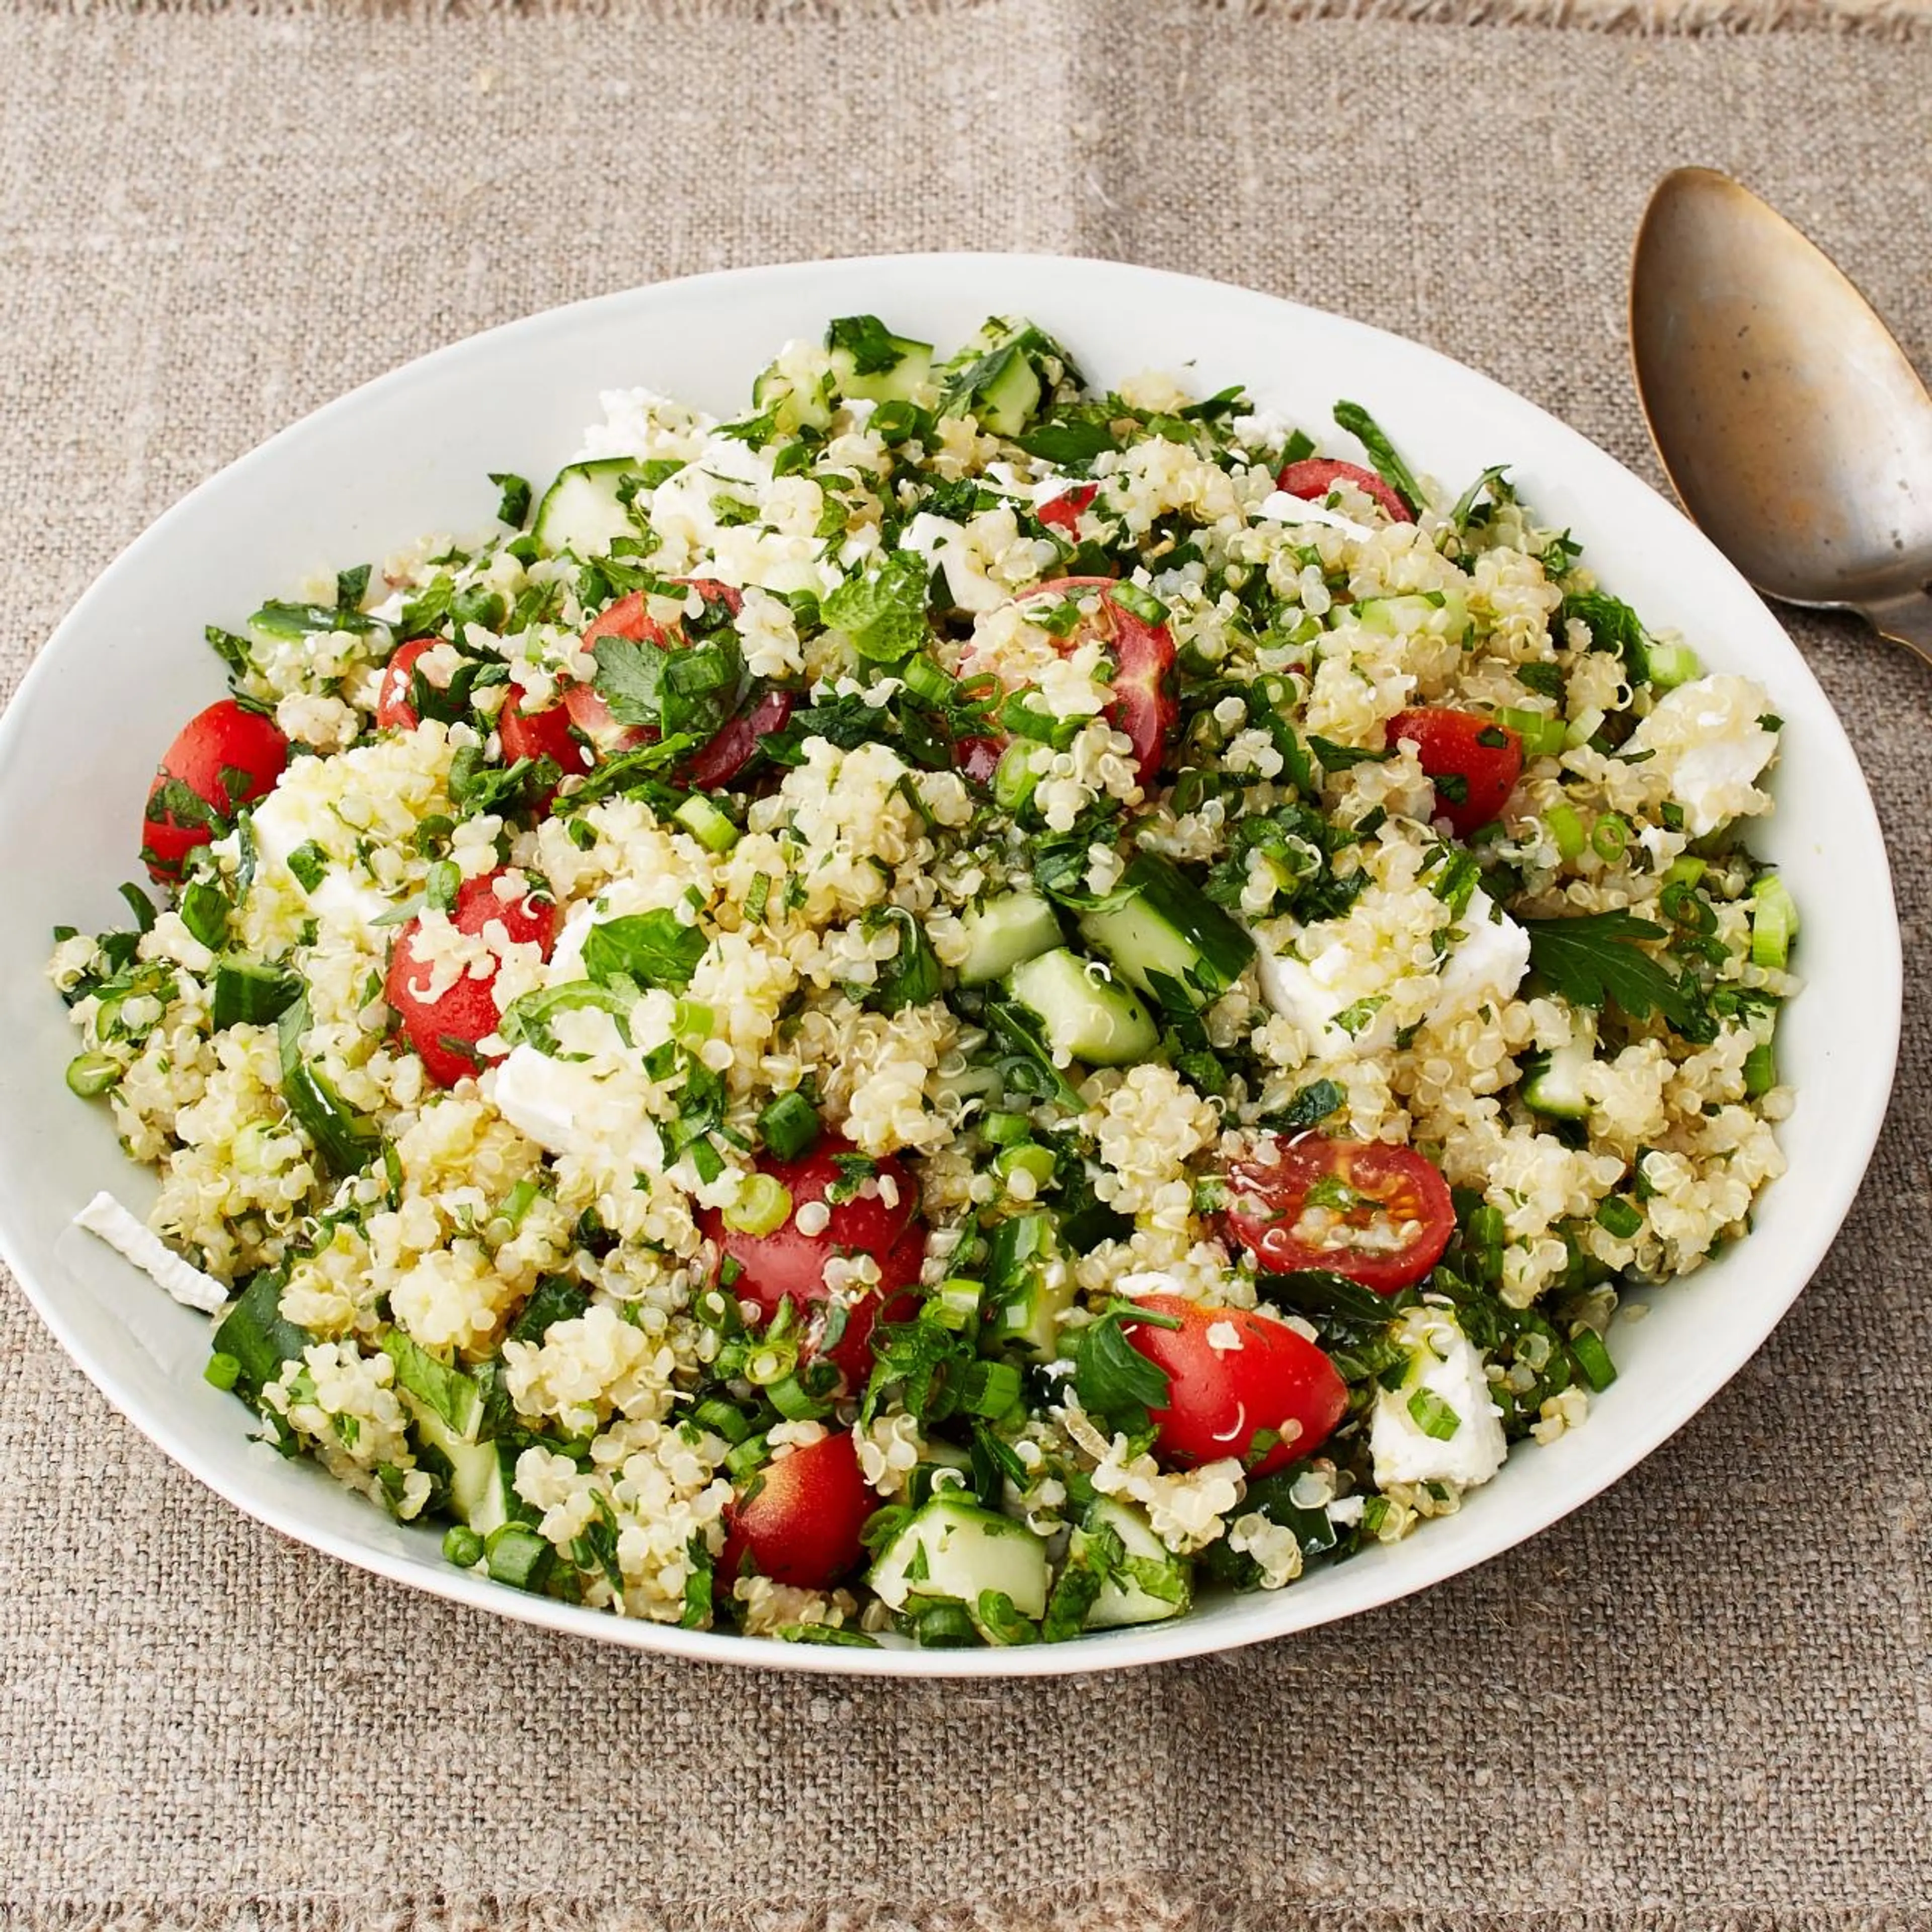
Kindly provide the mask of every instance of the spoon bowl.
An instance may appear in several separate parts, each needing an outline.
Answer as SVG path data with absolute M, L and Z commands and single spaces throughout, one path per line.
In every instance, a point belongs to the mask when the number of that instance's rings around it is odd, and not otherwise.
M 1630 334 L 1637 386 L 1660 459 L 1689 514 L 1762 593 L 1796 604 L 1858 610 L 1880 630 L 1932 659 L 1932 398 L 1893 336 L 1851 280 L 1794 225 L 1738 182 L 1712 170 L 1686 167 L 1666 176 L 1654 194 L 1638 233 L 1632 262 Z

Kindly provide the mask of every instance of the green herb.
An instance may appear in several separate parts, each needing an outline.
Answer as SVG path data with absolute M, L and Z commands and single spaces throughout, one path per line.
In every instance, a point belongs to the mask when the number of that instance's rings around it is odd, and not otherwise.
M 899 949 L 891 961 L 880 963 L 877 980 L 865 993 L 864 1004 L 878 1011 L 892 1014 L 910 1006 L 926 1004 L 939 998 L 941 983 L 939 964 L 920 926 L 909 910 L 900 906 L 869 910 L 862 922 L 862 932 L 870 937 L 890 924 L 899 927 Z
M 1407 1403 L 1408 1413 L 1423 1433 L 1432 1439 L 1445 1441 L 1452 1438 L 1460 1430 L 1461 1419 L 1451 1406 L 1438 1395 L 1429 1390 L 1419 1388 L 1411 1394 Z
M 272 601 L 265 604 L 248 620 L 250 628 L 276 638 L 298 641 L 310 635 L 339 632 L 369 632 L 376 628 L 374 620 L 355 610 L 322 605 Z
M 1300 1088 L 1291 1097 L 1286 1108 L 1266 1117 L 1265 1124 L 1282 1131 L 1294 1132 L 1312 1127 L 1336 1112 L 1346 1103 L 1346 1091 L 1334 1081 L 1323 1077 Z
M 1621 910 L 1592 915 L 1522 921 L 1530 941 L 1531 964 L 1558 994 L 1576 1005 L 1598 1010 L 1612 1000 L 1634 1019 L 1642 1020 L 1656 1011 L 1679 1031 L 1696 1022 L 1696 1003 L 1685 985 L 1640 949 L 1642 943 L 1665 938 L 1664 928 Z
M 836 319 L 830 323 L 825 339 L 827 349 L 844 350 L 852 356 L 854 374 L 862 376 L 886 374 L 898 366 L 904 357 L 891 332 L 876 316 L 861 315 Z
M 1601 592 L 1572 592 L 1564 597 L 1558 612 L 1562 621 L 1581 620 L 1588 629 L 1592 649 L 1619 652 L 1633 682 L 1643 682 L 1647 676 L 1646 634 L 1634 608 L 1621 600 Z
M 1332 413 L 1338 426 L 1358 439 L 1368 453 L 1372 466 L 1412 512 L 1420 514 L 1426 501 L 1420 485 L 1383 430 L 1364 408 L 1346 400 L 1336 403 Z
M 290 851 L 285 862 L 287 868 L 306 893 L 313 892 L 321 881 L 327 870 L 328 855 L 315 840 L 305 841 Z
M 336 580 L 336 605 L 338 612 L 359 611 L 371 574 L 371 566 L 364 564 L 338 572 Z
M 212 950 L 218 949 L 225 938 L 231 908 L 228 897 L 218 886 L 199 878 L 188 884 L 182 892 L 178 907 L 178 915 L 190 932 L 200 943 Z
M 1170 1393 L 1167 1372 L 1134 1348 L 1121 1328 L 1124 1319 L 1142 1325 L 1172 1329 L 1182 1326 L 1180 1317 L 1156 1313 L 1130 1301 L 1117 1300 L 1079 1332 L 1072 1350 L 1075 1390 L 1082 1408 L 1092 1415 L 1113 1422 L 1127 1420 L 1133 1433 L 1146 1426 L 1146 1411 L 1166 1406 Z
M 820 614 L 825 626 L 845 632 L 861 656 L 877 662 L 897 662 L 925 642 L 928 571 L 922 560 L 912 553 L 898 551 L 874 574 L 847 580 L 823 601 Z
M 1512 500 L 1514 494 L 1503 484 L 1507 467 L 1498 465 L 1486 470 L 1464 492 L 1453 507 L 1449 517 L 1450 525 L 1460 532 L 1466 531 L 1472 520 L 1479 499 L 1487 492 L 1495 502 Z
M 532 496 L 532 486 L 526 479 L 513 472 L 489 472 L 488 480 L 501 492 L 497 512 L 497 520 L 512 528 L 520 530 L 528 516 Z
M 582 958 L 590 980 L 603 986 L 621 976 L 641 986 L 682 991 L 689 982 L 710 943 L 700 929 L 684 924 L 673 911 L 664 909 L 606 920 L 592 927 L 586 937 Z
M 1566 680 L 1562 667 L 1553 663 L 1534 662 L 1516 666 L 1515 674 L 1518 681 L 1530 691 L 1561 703 L 1565 696 Z
M 273 1022 L 302 995 L 304 984 L 298 974 L 250 962 L 224 959 L 217 962 L 211 995 L 210 1021 L 214 1030 L 220 1030 L 238 1024 L 266 1024 Z
M 1617 1372 L 1604 1342 L 1593 1330 L 1582 1327 L 1570 1339 L 1569 1349 L 1582 1376 L 1593 1391 L 1600 1393 L 1616 1382 Z
M 758 1132 L 769 1150 L 780 1160 L 794 1160 L 808 1151 L 820 1136 L 822 1126 L 816 1111 L 802 1094 L 794 1090 L 780 1096 L 766 1106 L 758 1117 Z
M 1307 742 L 1325 771 L 1340 772 L 1364 763 L 1385 761 L 1391 754 L 1387 748 L 1375 749 L 1346 746 L 1319 735 L 1310 734 Z
M 598 638 L 592 650 L 597 667 L 593 685 L 620 724 L 656 728 L 666 741 L 674 738 L 708 739 L 722 727 L 736 710 L 745 678 L 742 651 L 735 632 L 721 628 L 697 644 L 676 638 L 667 646 L 608 636 Z
M 250 646 L 247 639 L 212 624 L 204 627 L 204 640 L 226 665 L 232 676 L 239 677 L 251 668 Z
M 1076 405 L 1056 412 L 1053 418 L 1034 427 L 1016 439 L 1020 448 L 1028 454 L 1056 466 L 1084 464 L 1102 453 L 1120 447 L 1107 409 L 1100 405 Z

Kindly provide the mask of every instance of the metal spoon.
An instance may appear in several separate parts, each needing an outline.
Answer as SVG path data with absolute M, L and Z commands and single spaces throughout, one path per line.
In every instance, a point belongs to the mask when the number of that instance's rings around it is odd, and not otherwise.
M 1856 610 L 1878 631 L 1932 662 L 1932 398 L 1893 337 L 1850 280 L 1792 224 L 1737 182 L 1714 170 L 1686 167 L 1665 176 L 1652 196 L 1634 244 L 1629 327 L 1636 384 L 1659 457 L 1688 513 L 1762 594 L 1798 605 Z

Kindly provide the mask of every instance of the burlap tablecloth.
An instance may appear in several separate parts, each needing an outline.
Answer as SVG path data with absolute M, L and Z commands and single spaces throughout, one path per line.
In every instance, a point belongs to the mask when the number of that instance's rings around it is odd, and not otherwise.
M 10 1288 L 0 1300 L 0 1894 L 22 1924 L 741 1928 L 1923 1925 L 1932 1886 L 1927 1163 L 1932 1016 L 1914 974 L 1893 1123 L 1835 1256 L 1762 1355 L 1696 1422 L 1609 1496 L 1510 1557 L 1390 1610 L 1268 1648 L 1124 1676 L 1015 1686 L 862 1684 L 675 1666 L 455 1610 L 290 1546 L 202 1492 L 109 1412 Z M 0 13 L 1 638 L 8 688 L 86 581 L 164 506 L 296 413 L 405 358 L 503 317 L 652 278 L 734 263 L 949 244 L 1108 254 L 1244 281 L 1414 334 L 1495 374 L 1648 470 L 1620 339 L 1625 249 L 1647 187 L 1670 164 L 1728 166 L 1776 197 L 1855 271 L 1924 367 L 1932 358 L 1932 37 L 1809 31 L 1700 38 L 1032 0 L 832 15 L 687 5 L 591 17 Z M 1798 630 L 1862 752 L 1892 841 L 1910 961 L 1923 956 L 1932 891 L 1928 673 L 1841 623 Z

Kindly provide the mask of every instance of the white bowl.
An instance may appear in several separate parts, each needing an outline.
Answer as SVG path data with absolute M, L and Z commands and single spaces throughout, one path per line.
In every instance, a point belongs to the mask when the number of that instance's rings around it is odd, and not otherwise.
M 499 328 L 429 356 L 332 404 L 203 484 L 112 562 L 54 634 L 0 724 L 0 834 L 9 862 L 1 964 L 10 1029 L 0 1065 L 0 1248 L 54 1333 L 112 1402 L 166 1451 L 238 1508 L 315 1548 L 430 1592 L 586 1636 L 705 1660 L 854 1674 L 1036 1675 L 1111 1667 L 1221 1649 L 1313 1627 L 1417 1591 L 1522 1541 L 1594 1496 L 1684 1424 L 1750 1358 L 1810 1277 L 1850 1209 L 1886 1111 L 1900 1028 L 1900 944 L 1882 836 L 1855 754 L 1804 662 L 1744 581 L 1677 511 L 1583 437 L 1486 379 L 1406 340 L 1252 292 L 1120 265 L 1043 258 L 937 255 L 798 265 L 705 276 L 592 300 Z M 208 1327 L 68 1221 L 98 1187 L 145 1207 L 153 1185 L 118 1150 L 106 1109 L 71 1100 L 62 1083 L 73 1036 L 42 973 L 50 927 L 116 923 L 116 884 L 131 875 L 146 779 L 178 722 L 222 691 L 203 623 L 237 626 L 259 603 L 316 571 L 382 556 L 422 532 L 488 528 L 497 470 L 541 478 L 571 456 L 602 388 L 644 384 L 722 413 L 744 406 L 751 379 L 780 343 L 860 310 L 942 344 L 961 338 L 990 311 L 1023 311 L 1066 341 L 1090 376 L 1113 381 L 1147 368 L 1183 370 L 1200 394 L 1236 382 L 1321 434 L 1338 396 L 1369 406 L 1417 467 L 1455 488 L 1498 462 L 1546 518 L 1574 527 L 1600 577 L 1655 626 L 1680 628 L 1709 664 L 1761 678 L 1786 722 L 1774 821 L 1753 841 L 1781 865 L 1806 919 L 1799 962 L 1808 986 L 1782 1022 L 1779 1059 L 1799 1099 L 1780 1136 L 1792 1168 L 1762 1198 L 1754 1235 L 1693 1279 L 1655 1292 L 1648 1320 L 1616 1330 L 1622 1373 L 1582 1430 L 1546 1448 L 1525 1445 L 1459 1514 L 1274 1593 L 1216 1598 L 1177 1622 L 1030 1648 L 930 1652 L 796 1646 L 680 1630 L 565 1606 L 473 1579 L 441 1560 L 436 1530 L 402 1527 L 320 1473 L 250 1442 L 248 1412 L 203 1382 Z

